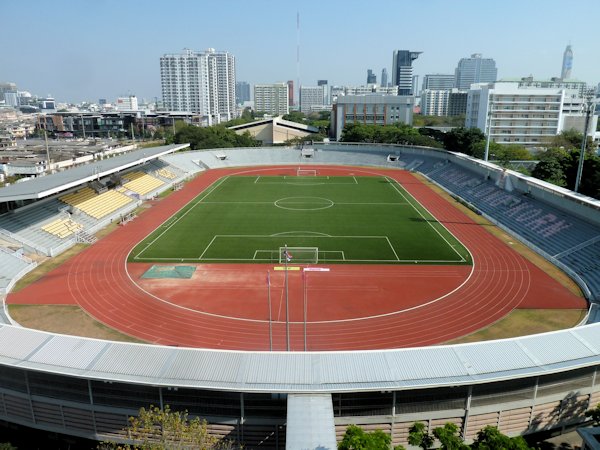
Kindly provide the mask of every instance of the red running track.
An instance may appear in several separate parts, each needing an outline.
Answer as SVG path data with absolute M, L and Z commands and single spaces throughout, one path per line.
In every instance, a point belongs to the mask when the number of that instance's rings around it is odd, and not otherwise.
M 586 303 L 485 230 L 408 172 L 382 169 L 365 169 L 327 166 L 318 168 L 320 175 L 384 175 L 396 179 L 471 251 L 474 266 L 416 266 L 330 265 L 331 273 L 307 273 L 306 341 L 308 350 L 360 350 L 408 347 L 437 344 L 468 334 L 497 321 L 516 308 L 586 308 Z M 186 184 L 185 188 L 156 203 L 131 223 L 118 229 L 27 288 L 8 296 L 7 303 L 77 304 L 93 317 L 109 326 L 146 341 L 159 344 L 222 349 L 269 350 L 269 309 L 267 305 L 266 272 L 274 268 L 269 265 L 199 265 L 192 280 L 143 280 L 139 278 L 149 265 L 125 263 L 130 249 L 204 189 L 223 176 L 238 173 L 251 174 L 289 174 L 296 171 L 289 167 L 210 170 Z M 289 272 L 290 346 L 292 350 L 304 350 L 304 304 L 300 272 Z M 271 272 L 271 331 L 274 350 L 285 350 L 287 346 L 283 274 Z

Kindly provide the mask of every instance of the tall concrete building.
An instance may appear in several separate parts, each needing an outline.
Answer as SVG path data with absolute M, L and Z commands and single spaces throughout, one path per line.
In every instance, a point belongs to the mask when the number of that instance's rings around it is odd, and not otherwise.
M 421 115 L 444 116 L 448 115 L 448 103 L 451 90 L 444 89 L 440 90 L 434 89 L 423 89 L 420 96 L 421 100 Z
M 240 81 L 235 83 L 236 89 L 235 93 L 236 97 L 236 102 L 239 106 L 246 102 L 250 101 L 251 97 L 250 96 L 250 84 L 245 81 Z
M 293 80 L 289 80 L 287 81 L 288 89 L 288 94 L 289 106 L 292 107 L 295 105 L 294 99 L 295 101 L 294 94 L 294 82 Z
M 518 144 L 530 147 L 545 147 L 555 134 L 574 128 L 582 133 L 584 129 L 585 115 L 582 111 L 583 98 L 579 96 L 577 89 L 568 89 L 552 87 L 542 87 L 520 86 L 518 82 L 474 83 L 468 93 L 465 127 L 477 127 L 485 133 L 489 133 L 492 140 L 500 144 Z M 598 117 L 594 116 L 589 130 L 596 130 Z
M 377 79 L 376 75 L 373 71 L 372 69 L 368 69 L 367 72 L 367 84 L 375 84 L 377 83 Z
M 380 84 L 383 87 L 387 87 L 388 85 L 388 73 L 386 68 L 383 68 L 382 70 Z
M 454 74 L 426 74 L 423 79 L 422 90 L 430 89 L 433 90 L 451 90 L 454 86 Z
M 477 54 L 472 54 L 470 58 L 462 58 L 459 62 L 457 67 L 455 70 L 455 87 L 461 90 L 468 90 L 473 83 L 491 83 L 496 81 L 497 77 L 497 70 L 495 61 L 490 58 L 482 58 L 482 54 L 476 53 Z
M 300 86 L 300 111 L 305 114 L 308 114 L 314 111 L 323 110 L 325 106 L 325 91 L 326 85 L 319 86 Z
M 200 116 L 202 125 L 210 125 L 230 120 L 236 116 L 235 73 L 235 57 L 228 52 L 218 51 L 210 48 L 203 52 L 198 52 L 186 49 L 182 54 L 165 54 L 160 58 L 161 80 L 163 103 L 168 110 L 173 111 L 191 112 Z
M 413 96 L 384 95 L 378 94 L 369 94 L 367 95 L 352 95 L 338 96 L 332 108 L 331 121 L 331 131 L 336 140 L 340 139 L 345 126 L 352 123 L 356 123 L 378 125 L 386 125 L 396 123 L 412 124 L 414 100 Z
M 273 116 L 277 116 L 284 115 L 289 113 L 289 101 L 288 92 L 289 90 L 288 83 L 283 83 L 263 84 L 256 84 L 254 87 L 254 109 L 258 112 L 263 112 Z
M 571 45 L 567 45 L 563 55 L 562 67 L 561 74 L 561 79 L 570 79 L 572 70 L 573 58 L 573 54 L 572 50 Z
M 407 50 L 396 50 L 393 52 L 392 75 L 392 83 L 394 86 L 398 86 L 398 95 L 413 95 L 413 71 L 412 62 L 417 59 L 422 52 L 411 51 Z

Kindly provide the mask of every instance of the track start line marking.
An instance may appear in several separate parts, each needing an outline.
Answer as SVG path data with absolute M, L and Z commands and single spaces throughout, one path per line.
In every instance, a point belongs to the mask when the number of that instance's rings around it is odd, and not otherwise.
M 316 268 L 311 267 L 307 268 L 304 268 L 303 271 L 306 272 L 328 272 L 331 270 L 328 268 Z

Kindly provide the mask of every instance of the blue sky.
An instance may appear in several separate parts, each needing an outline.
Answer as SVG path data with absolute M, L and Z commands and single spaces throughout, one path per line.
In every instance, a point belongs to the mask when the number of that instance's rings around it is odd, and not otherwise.
M 42 95 L 53 94 L 58 101 L 112 100 L 121 95 L 134 94 L 141 98 L 160 97 L 159 57 L 165 53 L 176 53 L 185 48 L 201 50 L 211 47 L 231 52 L 236 57 L 237 79 L 253 84 L 297 79 L 296 48 L 296 13 L 300 14 L 300 80 L 303 85 L 315 85 L 317 79 L 327 79 L 332 84 L 365 84 L 367 69 L 373 68 L 379 79 L 383 66 L 391 73 L 393 49 L 405 49 L 424 52 L 414 64 L 416 74 L 453 73 L 459 59 L 477 53 L 496 59 L 499 78 L 533 75 L 540 78 L 559 77 L 563 51 L 570 42 L 574 51 L 573 77 L 594 84 L 600 83 L 600 47 L 598 37 L 599 0 L 506 0 L 500 1 L 476 0 L 360 0 L 271 0 L 53 0 L 5 0 L 2 6 L 2 25 L 0 81 L 16 82 L 19 89 Z

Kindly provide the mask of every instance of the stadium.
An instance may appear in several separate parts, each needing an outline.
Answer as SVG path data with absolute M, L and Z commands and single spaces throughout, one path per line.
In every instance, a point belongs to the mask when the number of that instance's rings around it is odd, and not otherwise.
M 3 290 L 8 304 L 76 304 L 96 320 L 149 344 L 111 341 L 38 331 L 15 324 L 5 308 L 0 333 L 0 420 L 96 440 L 120 439 L 128 417 L 152 403 L 206 418 L 211 432 L 242 443 L 249 448 L 333 448 L 349 423 L 390 433 L 394 444 L 406 445 L 409 427 L 418 420 L 432 427 L 455 422 L 467 442 L 485 425 L 494 425 L 509 436 L 571 426 L 582 421 L 584 411 L 600 402 L 600 328 L 597 307 L 600 289 L 600 205 L 597 201 L 464 155 L 420 147 L 337 144 L 319 144 L 306 148 L 264 148 L 187 151 L 187 144 L 146 148 L 1 189 L 0 237 L 11 244 L 0 253 Z M 455 344 L 451 341 L 495 323 L 517 308 L 586 309 L 585 318 L 574 328 L 506 339 Z M 88 248 L 26 288 L 10 293 L 16 281 L 37 265 L 23 253 L 55 257 L 82 241 Z M 585 301 L 511 247 L 522 243 L 566 273 L 577 284 Z M 507 243 L 489 233 L 475 218 L 482 217 L 511 236 Z M 98 241 L 93 234 L 117 221 L 121 226 Z

